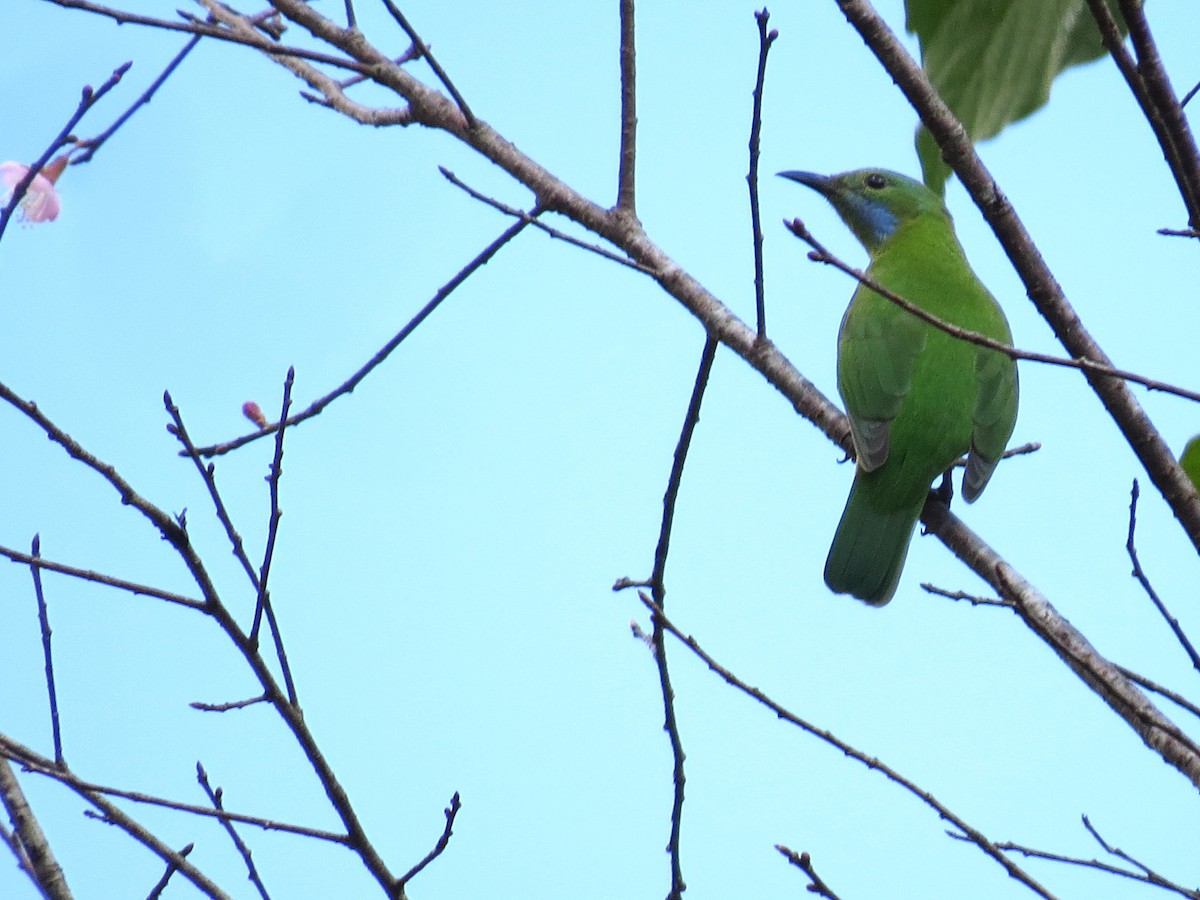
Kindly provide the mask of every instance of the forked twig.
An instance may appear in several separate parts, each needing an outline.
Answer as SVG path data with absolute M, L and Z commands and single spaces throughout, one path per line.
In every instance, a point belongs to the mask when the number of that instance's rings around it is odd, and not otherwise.
M 1200 656 L 1174 615 L 1170 612 L 1153 587 L 1141 566 L 1135 544 L 1136 516 L 1139 493 L 1138 480 L 1134 479 L 1132 484 L 1126 549 L 1133 567 L 1131 574 L 1143 588 L 1160 615 L 1170 628 L 1196 670 L 1200 672 Z
M 251 851 L 236 830 L 232 821 L 226 818 L 220 821 L 246 866 L 249 880 L 254 884 L 263 900 L 270 900 L 269 894 L 253 861 Z M 215 810 L 224 812 L 223 801 L 223 791 L 220 787 L 215 789 L 210 784 L 206 770 L 201 763 L 197 761 L 196 768 L 198 781 Z
M 760 690 L 745 683 L 701 648 L 696 640 L 680 631 L 644 591 L 639 591 L 639 598 L 666 630 L 684 645 L 727 684 L 771 710 L 777 717 L 790 723 L 830 745 L 869 768 L 878 771 L 931 808 L 943 819 L 954 825 L 986 854 L 1002 866 L 1010 876 L 1019 881 L 1045 900 L 1054 900 L 1054 895 L 1010 859 L 991 841 L 967 823 L 932 795 L 875 757 L 870 756 L 825 730 L 810 723 L 776 702 Z
M 404 31 L 419 54 L 425 60 L 454 100 L 467 123 L 468 129 L 473 129 L 477 122 L 465 100 L 449 77 L 434 57 L 428 47 L 392 0 L 383 0 L 385 7 Z
M 294 381 L 294 367 L 289 367 L 284 384 L 281 413 L 275 435 L 275 451 L 268 478 L 270 501 L 268 533 L 263 562 L 260 568 L 254 617 L 249 637 L 252 642 L 256 642 L 264 612 L 268 622 L 289 699 L 293 706 L 298 705 L 297 693 L 278 624 L 270 598 L 267 584 L 278 531 L 278 525 L 282 514 L 279 505 L 279 484 L 282 473 L 283 441 L 289 410 L 291 406 L 291 394 Z
M 839 900 L 838 896 L 831 889 L 816 873 L 809 854 L 805 852 L 797 853 L 784 845 L 777 844 L 776 849 L 793 865 L 801 869 L 809 877 L 810 883 L 806 887 L 807 891 L 817 896 L 827 898 L 827 900 Z
M 118 117 L 110 127 L 97 136 L 79 142 L 77 146 L 81 152 L 73 154 L 72 165 L 81 165 L 90 161 L 107 140 L 113 136 L 134 114 L 142 106 L 148 104 L 158 90 L 191 52 L 201 39 L 201 35 L 193 35 L 176 56 L 170 61 L 159 75 L 122 115 Z
M 90 85 L 83 88 L 80 100 L 75 110 L 59 133 L 43 153 L 29 168 L 22 179 L 13 187 L 10 198 L 0 213 L 0 237 L 2 237 L 15 211 L 36 177 L 55 154 L 63 147 L 74 142 L 73 131 L 84 116 L 101 98 L 117 85 L 132 63 L 126 62 L 115 69 L 106 81 L 97 89 L 93 89 Z
M 444 852 L 448 845 L 452 832 L 455 819 L 461 807 L 460 794 L 456 791 L 452 796 L 450 804 L 444 811 L 446 822 L 442 833 L 432 850 L 416 864 L 397 880 L 395 887 L 399 897 L 404 897 L 404 887 L 418 874 L 434 860 Z
M 285 423 L 276 423 L 237 438 L 217 444 L 195 448 L 198 456 L 211 457 L 227 453 L 274 432 L 283 424 L 292 426 L 317 415 L 338 398 L 351 392 L 433 313 L 444 300 L 472 274 L 492 259 L 499 250 L 520 233 L 540 213 L 536 208 L 527 218 L 514 223 L 479 253 L 438 291 L 398 333 L 349 378 L 333 390 L 314 401 L 304 410 L 287 419 Z

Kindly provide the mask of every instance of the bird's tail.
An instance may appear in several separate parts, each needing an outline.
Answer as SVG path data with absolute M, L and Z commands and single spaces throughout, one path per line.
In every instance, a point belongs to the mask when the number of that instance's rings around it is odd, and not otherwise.
M 925 499 L 923 492 L 913 504 L 896 509 L 881 508 L 875 497 L 874 485 L 863 480 L 872 476 L 857 472 L 846 506 L 839 523 L 825 565 L 824 578 L 830 589 L 837 593 L 848 593 L 874 606 L 882 606 L 890 600 L 896 589 L 914 529 Z

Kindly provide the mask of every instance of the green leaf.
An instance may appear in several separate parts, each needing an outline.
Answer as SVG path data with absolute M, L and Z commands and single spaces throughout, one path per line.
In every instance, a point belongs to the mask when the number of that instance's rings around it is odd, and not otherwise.
M 1048 101 L 1053 79 L 1067 67 L 1093 60 L 1104 53 L 1100 34 L 1084 0 L 906 0 L 907 30 L 919 37 L 923 66 L 937 90 L 962 122 L 973 142 L 993 137 L 1009 124 L 1030 115 Z M 930 134 L 920 125 L 915 140 L 927 186 L 941 194 L 950 172 Z M 1116 20 L 1123 25 L 1119 12 L 1110 8 Z

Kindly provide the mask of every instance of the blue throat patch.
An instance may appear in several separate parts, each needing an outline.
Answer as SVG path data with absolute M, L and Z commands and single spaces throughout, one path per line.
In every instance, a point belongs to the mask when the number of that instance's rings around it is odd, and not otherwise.
M 894 213 L 881 203 L 875 202 L 858 194 L 848 194 L 839 198 L 849 207 L 853 217 L 864 225 L 874 238 L 876 243 L 881 243 L 885 240 L 897 229 L 897 219 Z

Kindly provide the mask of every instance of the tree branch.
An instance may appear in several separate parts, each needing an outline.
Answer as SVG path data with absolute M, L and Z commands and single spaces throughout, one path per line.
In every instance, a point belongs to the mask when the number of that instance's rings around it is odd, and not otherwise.
M 703 650 L 695 639 L 679 630 L 644 592 L 639 592 L 639 598 L 663 628 L 686 646 L 726 683 L 770 709 L 775 715 L 828 744 L 870 769 L 878 771 L 930 807 L 943 819 L 952 823 L 986 854 L 995 860 L 1013 877 L 1047 900 L 1054 900 L 1054 896 L 1022 869 L 1005 856 L 996 845 L 954 813 L 932 795 L 875 757 L 869 756 L 831 733 L 808 722 L 770 698 L 760 690 L 743 682 Z
M 48 900 L 72 900 L 73 896 L 66 882 L 65 876 L 25 796 L 7 759 L 0 755 L 0 800 L 13 824 L 13 836 L 22 854 L 20 861 L 28 866 L 27 871 Z

